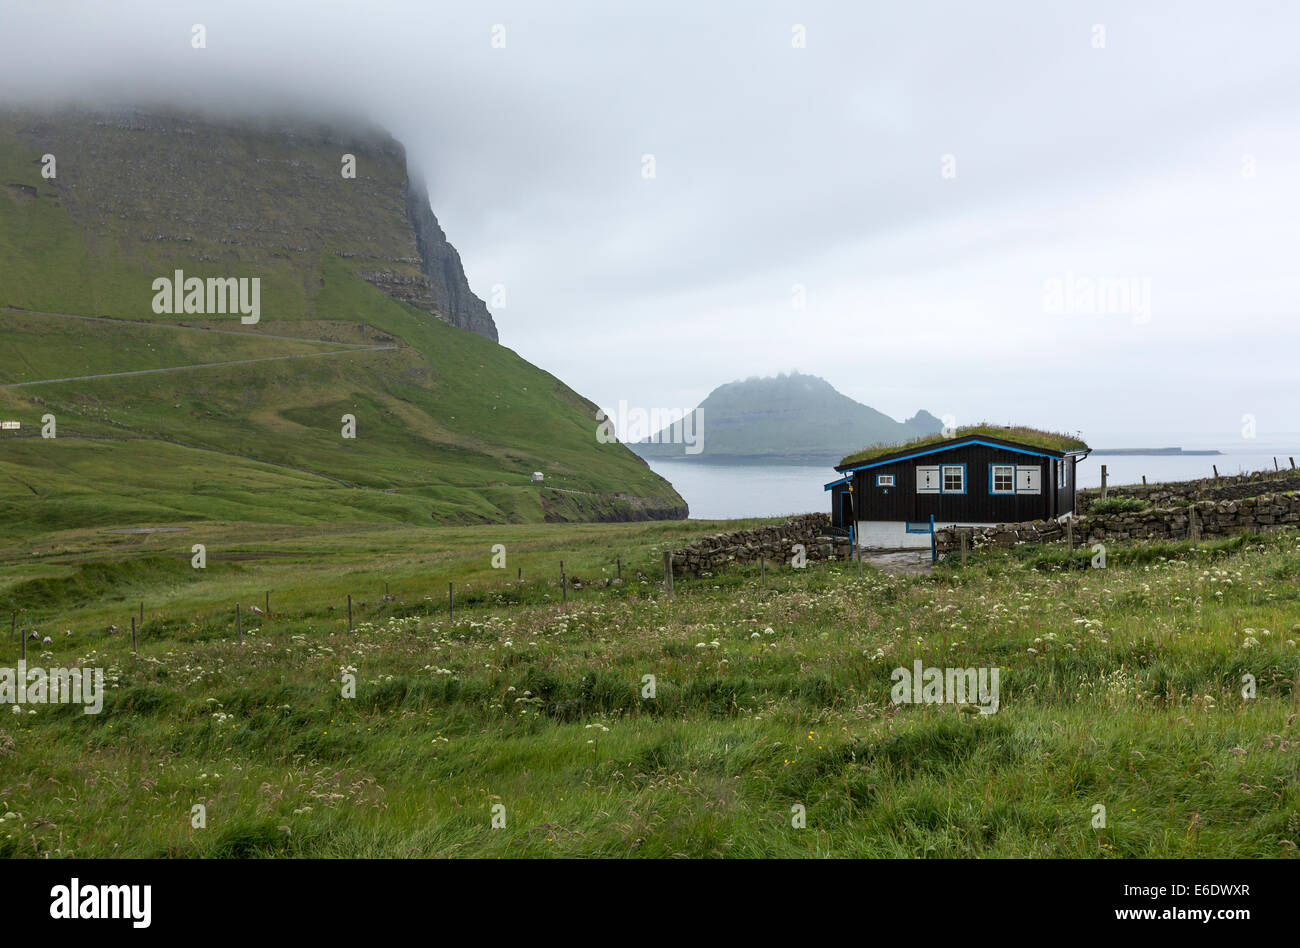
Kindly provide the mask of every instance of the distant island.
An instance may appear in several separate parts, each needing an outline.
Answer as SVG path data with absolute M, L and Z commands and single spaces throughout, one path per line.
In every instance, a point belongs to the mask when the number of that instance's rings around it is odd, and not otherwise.
M 1094 449 L 1091 453 L 1097 456 L 1204 456 L 1223 455 L 1220 450 L 1187 450 L 1180 447 L 1164 447 L 1162 448 L 1126 448 Z
M 942 431 L 942 421 L 923 409 L 902 423 L 837 391 L 829 382 L 817 376 L 793 373 L 733 382 L 715 388 L 685 420 L 684 431 L 700 433 L 698 451 L 688 451 L 679 431 L 667 426 L 649 438 L 626 445 L 635 453 L 648 460 L 689 460 L 717 463 L 784 463 L 835 464 L 848 451 L 881 442 L 897 442 Z

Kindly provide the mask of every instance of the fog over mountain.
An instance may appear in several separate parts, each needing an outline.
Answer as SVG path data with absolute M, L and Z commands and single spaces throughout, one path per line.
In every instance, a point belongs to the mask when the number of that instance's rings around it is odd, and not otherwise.
M 225 112 L 361 117 L 402 140 L 464 262 L 471 289 L 488 303 L 503 342 L 612 412 L 618 404 L 691 407 L 708 395 L 708 379 L 804 368 L 895 418 L 924 405 L 961 423 L 985 418 L 1089 431 L 1211 431 L 1236 440 L 1249 413 L 1261 437 L 1296 426 L 1293 355 L 1300 341 L 1291 221 L 1300 202 L 1300 66 L 1293 49 L 1300 8 L 1272 2 L 1138 7 L 1123 2 L 877 5 L 667 1 L 634 11 L 593 1 L 550 5 L 510 0 L 486 7 L 387 2 L 198 3 L 150 0 L 123 5 L 8 1 L 0 10 L 0 94 L 7 103 L 170 103 Z M 1106 281 L 1126 294 L 1052 293 Z M 194 25 L 204 26 L 205 47 L 192 46 Z
M 901 423 L 842 394 L 822 378 L 797 372 L 764 378 L 753 378 L 721 385 L 680 421 L 670 422 L 644 440 L 628 445 L 639 455 L 648 459 L 676 459 L 732 462 L 739 461 L 790 461 L 833 464 L 856 449 L 879 443 L 892 443 L 943 430 L 942 421 L 923 409 Z M 621 412 L 615 419 L 628 422 L 628 438 L 637 438 L 639 417 L 624 419 Z

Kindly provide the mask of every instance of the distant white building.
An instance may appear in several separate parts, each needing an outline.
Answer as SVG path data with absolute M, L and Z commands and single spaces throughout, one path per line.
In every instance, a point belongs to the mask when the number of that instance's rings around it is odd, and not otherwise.
M 544 479 L 543 473 L 539 471 L 534 471 L 531 476 L 531 483 L 543 483 Z

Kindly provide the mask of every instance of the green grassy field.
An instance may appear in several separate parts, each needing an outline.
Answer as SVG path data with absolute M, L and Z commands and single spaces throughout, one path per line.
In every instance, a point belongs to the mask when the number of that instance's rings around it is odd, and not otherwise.
M 5 546 L 0 556 L 0 605 L 54 641 L 30 646 L 28 661 L 106 667 L 112 685 L 100 716 L 57 705 L 0 711 L 0 850 L 8 856 L 901 856 L 1296 857 L 1300 834 L 1300 739 L 1297 735 L 1300 539 L 1294 532 L 1205 543 L 1112 548 L 1106 569 L 1088 569 L 1089 556 L 1027 547 L 978 554 L 970 565 L 907 578 L 839 563 L 769 569 L 765 585 L 751 568 L 678 583 L 672 600 L 658 587 L 660 551 L 720 525 L 693 523 L 338 529 L 210 524 L 199 533 L 115 535 L 83 530 Z M 893 704 L 890 671 L 918 659 L 931 666 L 1000 668 L 1000 710 L 987 716 L 949 704 Z M 245 615 L 244 637 L 235 637 L 233 602 L 260 604 L 270 588 L 272 616 Z M 125 629 L 142 598 L 147 612 L 135 655 Z M 188 549 L 202 538 L 210 549 L 207 571 L 190 569 Z M 584 585 L 560 604 L 559 562 Z M 456 582 L 457 612 L 447 620 L 447 581 Z M 505 545 L 506 569 L 491 568 L 492 546 Z M 13 665 L 19 645 L 5 638 L 1 664 Z M 353 594 L 355 628 L 348 632 L 344 599 Z M 206 827 L 192 826 L 193 806 L 206 806 Z M 355 697 L 343 697 L 343 674 L 355 675 Z M 1242 675 L 1255 678 L 1255 697 L 1242 697 Z M 606 587 L 621 557 L 625 583 Z M 655 697 L 643 697 L 644 676 L 656 676 Z M 806 808 L 806 826 L 792 825 L 796 805 Z
M 339 178 L 337 149 L 320 138 L 200 125 L 181 135 L 159 119 L 154 129 L 129 133 L 72 117 L 32 126 L 22 116 L 0 115 L 0 416 L 35 434 L 48 413 L 57 421 L 57 439 L 0 435 L 0 531 L 37 537 L 47 530 L 211 520 L 290 524 L 445 524 L 646 519 L 684 516 L 685 504 L 670 485 L 622 445 L 597 440 L 597 406 L 511 350 L 395 298 L 366 277 L 378 273 L 409 280 L 420 274 L 405 208 L 406 166 L 399 145 L 356 146 L 364 172 L 354 183 Z M 236 317 L 154 314 L 152 280 L 174 272 L 258 278 L 263 286 L 261 322 L 244 327 Z M 195 180 L 179 155 L 221 154 L 223 175 Z M 42 178 L 40 158 L 47 148 L 60 155 L 58 178 Z M 342 437 L 343 415 L 356 417 L 356 438 Z M 529 485 L 533 470 L 546 474 L 545 490 Z M 246 189 L 241 173 L 260 182 Z
M 510 350 L 402 301 L 418 272 L 401 149 L 308 129 L 286 134 L 134 116 L 50 121 L 2 115 L 0 131 L 0 417 L 23 425 L 0 436 L 0 683 L 23 653 L 33 666 L 103 668 L 109 685 L 100 715 L 64 705 L 0 704 L 0 856 L 1296 856 L 1300 836 L 1299 537 L 1294 533 L 1194 544 L 1116 546 L 1098 571 L 1086 553 L 1026 547 L 977 553 L 969 566 L 904 577 L 844 563 L 742 568 L 661 588 L 663 550 L 750 523 L 685 521 L 677 492 L 623 446 L 598 442 L 595 405 Z M 262 278 L 263 321 L 153 315 L 151 280 L 174 269 Z M 917 662 L 937 668 L 998 668 L 999 708 L 892 702 L 892 671 Z M 337 173 L 342 144 L 361 156 L 355 182 Z M 58 153 L 59 178 L 42 179 L 40 156 Z M 39 437 L 44 415 L 56 417 L 57 438 Z M 343 415 L 356 416 L 356 439 L 341 436 Z

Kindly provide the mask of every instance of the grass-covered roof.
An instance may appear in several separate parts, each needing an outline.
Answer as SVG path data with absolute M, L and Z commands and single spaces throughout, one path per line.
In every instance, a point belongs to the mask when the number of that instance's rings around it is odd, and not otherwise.
M 875 444 L 844 458 L 838 467 L 868 462 L 876 458 L 902 451 L 959 438 L 974 437 L 989 437 L 1047 450 L 1064 452 L 1088 449 L 1087 443 L 1072 435 L 1047 431 L 1021 426 L 1004 426 L 983 423 L 957 428 L 951 436 L 938 433 L 921 436 L 904 442 Z

